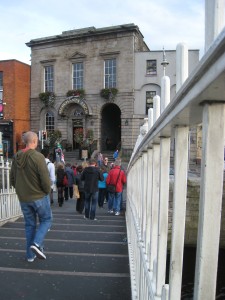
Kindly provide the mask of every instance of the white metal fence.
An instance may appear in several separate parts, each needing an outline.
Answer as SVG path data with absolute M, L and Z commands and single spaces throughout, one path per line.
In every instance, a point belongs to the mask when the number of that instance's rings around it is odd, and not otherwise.
M 132 290 L 132 298 L 141 300 L 152 299 L 161 299 L 180 300 L 181 296 L 183 257 L 186 211 L 186 200 L 189 154 L 189 128 L 202 123 L 202 150 L 198 232 L 194 290 L 194 299 L 209 300 L 215 299 L 221 216 L 223 183 L 225 120 L 225 28 L 217 38 L 207 47 L 208 51 L 201 60 L 196 69 L 180 88 L 172 102 L 157 116 L 158 107 L 154 107 L 154 112 L 149 117 L 154 116 L 154 123 L 149 120 L 143 125 L 133 154 L 128 167 L 127 198 L 127 209 L 126 213 L 131 276 Z M 174 177 L 173 200 L 172 232 L 168 284 L 165 283 L 166 271 L 168 227 L 169 177 L 171 141 L 174 141 Z M 206 1 L 208 9 L 213 5 L 219 7 L 218 1 Z
M 21 216 L 22 214 L 20 206 L 17 195 L 14 188 L 10 186 L 10 181 L 9 177 L 10 171 L 10 164 L 7 160 L 5 163 L 2 157 L 0 157 L 0 177 L 1 182 L 0 199 L 0 225 L 1 227 L 4 223 L 8 221 L 12 221 Z

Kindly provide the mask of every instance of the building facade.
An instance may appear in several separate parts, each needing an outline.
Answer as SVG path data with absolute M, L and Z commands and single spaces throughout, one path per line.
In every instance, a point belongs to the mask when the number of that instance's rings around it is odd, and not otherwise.
M 2 132 L 3 152 L 5 156 L 9 155 L 10 158 L 19 148 L 20 150 L 23 146 L 22 137 L 23 132 L 30 130 L 30 66 L 26 64 L 19 61 L 12 59 L 14 60 L 4 60 L 0 61 L 0 128 L 0 132 Z
M 138 27 L 134 23 L 97 29 L 93 27 L 67 31 L 59 35 L 32 40 L 26 44 L 31 48 L 31 127 L 33 131 L 45 130 L 50 131 L 58 129 L 62 134 L 62 139 L 67 140 L 74 150 L 80 146 L 76 139 L 77 133 L 83 132 L 84 138 L 91 130 L 97 145 L 97 149 L 101 151 L 108 150 L 122 149 L 124 155 L 128 155 L 132 153 L 143 120 L 147 115 L 147 109 L 151 104 L 146 105 L 147 97 L 152 96 L 154 92 L 160 95 L 161 90 L 160 83 L 162 71 L 159 66 L 162 60 L 163 51 L 151 51 L 145 43 L 143 36 Z M 175 93 L 175 51 L 168 51 L 168 60 L 172 59 L 168 68 L 170 74 L 166 74 L 172 78 L 171 92 Z M 190 72 L 198 58 L 198 51 L 190 51 Z M 40 94 L 44 97 L 44 101 L 40 100 Z M 155 70 L 155 62 L 159 71 Z

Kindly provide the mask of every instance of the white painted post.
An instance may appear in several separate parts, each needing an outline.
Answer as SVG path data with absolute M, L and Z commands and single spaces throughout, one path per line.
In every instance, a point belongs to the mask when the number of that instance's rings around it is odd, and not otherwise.
M 165 283 L 166 268 L 167 252 L 167 247 L 168 225 L 168 214 L 169 192 L 169 178 L 170 156 L 170 138 L 161 138 L 160 145 L 160 189 L 159 212 L 159 217 L 158 240 L 158 252 L 157 256 L 156 289 L 156 295 L 159 296 L 161 295 L 162 287 Z
M 152 196 L 151 217 L 151 240 L 150 261 L 150 271 L 154 270 L 153 269 L 153 264 L 157 257 L 157 251 L 158 231 L 158 220 L 159 200 L 159 170 L 160 150 L 160 145 L 158 144 L 154 144 L 153 147 L 153 170 L 152 179 L 153 183 L 152 188 Z
M 177 45 L 176 50 L 176 93 L 180 89 L 185 80 L 187 79 L 188 75 L 188 49 L 186 44 L 182 43 L 181 43 Z
M 210 46 L 223 28 L 224 26 L 224 0 L 205 0 L 205 53 L 210 47 Z
M 160 115 L 160 97 L 157 95 L 153 97 L 153 124 L 154 124 Z
M 174 180 L 173 203 L 173 216 L 172 231 L 171 246 L 170 269 L 169 280 L 170 292 L 169 290 L 170 295 L 169 299 L 174 300 L 180 300 L 181 296 L 182 273 L 183 259 L 184 236 L 185 232 L 186 199 L 187 185 L 188 154 L 188 137 L 189 127 L 177 127 L 175 130 L 175 141 L 174 174 Z
M 160 104 L 161 102 L 160 109 L 160 114 L 162 114 L 162 113 L 167 106 L 170 102 L 170 78 L 167 76 L 163 76 L 161 79 L 161 99 Z
M 200 195 L 199 218 L 197 246 L 196 267 L 195 278 L 194 299 L 215 299 L 216 292 L 217 270 L 221 220 L 222 201 L 223 189 L 223 178 L 224 134 L 225 110 L 225 104 L 206 104 L 203 111 L 203 138 L 202 142 L 203 148 L 201 167 L 201 180 Z
M 148 111 L 148 130 L 150 130 L 153 125 L 153 108 L 149 108 Z
M 147 212 L 147 192 L 148 178 L 147 167 L 148 169 L 147 161 L 148 163 L 147 151 L 143 154 L 142 159 L 142 178 L 143 178 L 142 182 L 143 190 L 143 194 L 142 198 L 143 198 L 142 204 L 143 208 L 142 213 L 142 224 L 143 240 L 145 247 L 146 250 L 146 230 L 147 216 L 146 218 Z
M 148 262 L 150 262 L 150 252 L 151 236 L 150 232 L 151 228 L 151 216 L 152 198 L 152 184 L 153 178 L 152 174 L 153 170 L 153 158 L 152 160 L 153 153 L 153 149 L 148 149 L 148 161 L 147 165 L 148 169 L 148 175 L 147 194 L 147 203 L 146 216 L 147 220 L 146 227 L 146 244 L 147 252 Z M 150 269 L 150 264 L 148 265 L 149 269 Z

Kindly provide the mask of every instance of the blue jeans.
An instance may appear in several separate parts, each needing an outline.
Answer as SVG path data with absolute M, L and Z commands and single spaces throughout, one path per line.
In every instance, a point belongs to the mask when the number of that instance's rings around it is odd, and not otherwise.
M 95 217 L 97 201 L 98 201 L 98 190 L 97 192 L 91 193 L 89 193 L 85 192 L 85 217 L 93 220 Z
M 109 191 L 108 204 L 108 210 L 110 210 L 114 209 L 116 213 L 117 212 L 121 212 L 120 211 L 121 202 L 122 192 L 110 193 Z
M 42 198 L 34 201 L 26 202 L 19 202 L 24 216 L 25 223 L 26 243 L 27 243 L 26 248 L 26 252 L 27 258 L 34 258 L 34 253 L 30 250 L 30 246 L 34 243 L 38 246 L 43 247 L 43 242 L 46 234 L 51 226 L 52 220 L 52 213 L 51 211 L 49 195 L 47 195 Z M 37 229 L 37 216 L 39 220 L 39 225 Z

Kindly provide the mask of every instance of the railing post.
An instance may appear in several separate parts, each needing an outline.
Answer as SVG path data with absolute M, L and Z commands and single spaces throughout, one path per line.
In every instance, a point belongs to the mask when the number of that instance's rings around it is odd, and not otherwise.
M 151 235 L 150 231 L 151 229 L 151 216 L 152 198 L 152 184 L 153 178 L 152 174 L 153 166 L 153 157 L 152 159 L 153 153 L 153 149 L 148 149 L 148 164 L 147 162 L 148 170 L 148 176 L 147 195 L 147 203 L 146 216 L 147 220 L 146 227 L 146 243 L 147 253 L 149 265 L 148 266 L 150 270 L 150 253 Z
M 152 178 L 153 183 L 152 188 L 152 193 L 151 214 L 151 232 L 150 263 L 150 270 L 153 271 L 153 264 L 156 259 L 157 259 L 157 252 L 158 232 L 158 219 L 159 199 L 159 170 L 160 150 L 160 145 L 158 144 L 154 144 L 153 147 L 153 166 L 152 164 L 153 172 Z
M 194 299 L 215 299 L 216 289 L 217 272 L 221 217 L 221 212 L 223 188 L 223 174 L 224 152 L 224 136 L 225 104 L 214 104 L 210 105 L 206 103 L 203 112 L 203 148 L 201 168 L 201 183 L 200 192 L 199 217 L 197 248 L 195 280 Z
M 189 127 L 176 127 L 175 132 L 175 150 L 174 177 L 173 205 L 173 217 L 172 232 L 171 247 L 170 268 L 169 283 L 170 287 L 169 292 L 170 296 L 169 299 L 174 300 L 180 300 L 181 296 L 182 273 L 183 259 L 184 236 L 185 232 L 185 224 L 186 204 L 187 182 L 188 155 L 188 137 Z
M 170 156 L 170 138 L 161 138 L 160 145 L 160 190 L 159 209 L 158 246 L 157 263 L 156 292 L 157 296 L 161 296 L 162 287 L 165 283 L 166 266 L 167 254 L 167 248 L 168 226 L 168 214 L 169 192 L 169 178 Z

